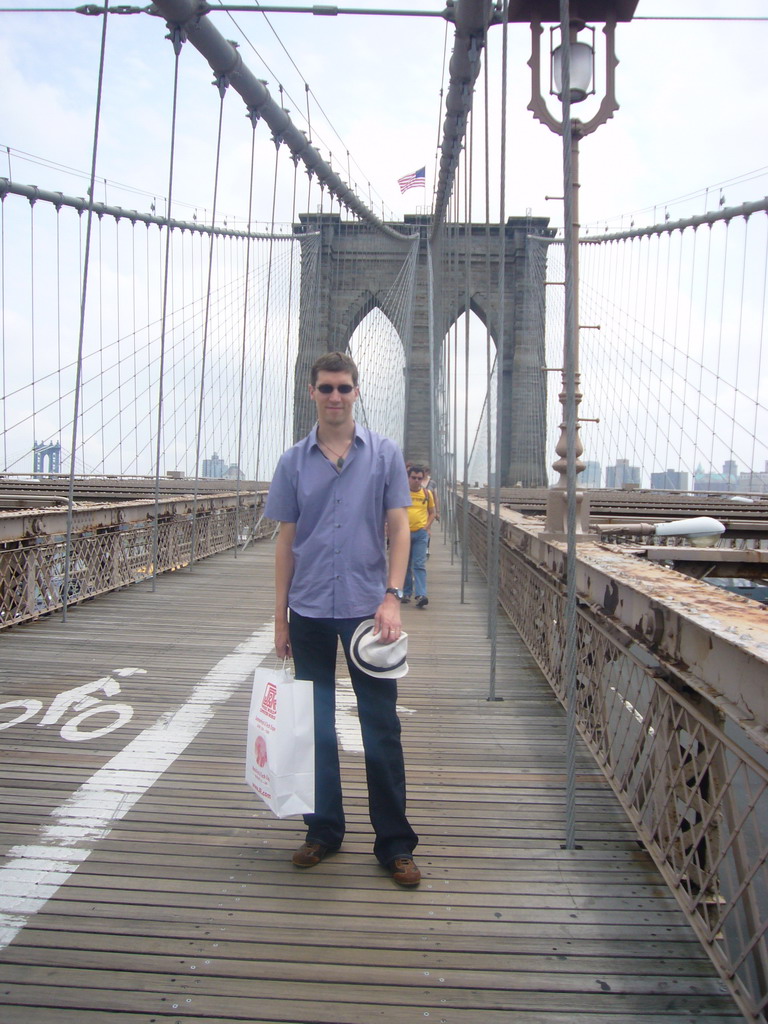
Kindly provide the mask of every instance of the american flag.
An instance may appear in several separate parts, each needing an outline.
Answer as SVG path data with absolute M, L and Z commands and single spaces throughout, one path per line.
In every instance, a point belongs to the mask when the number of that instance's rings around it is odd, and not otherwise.
M 425 187 L 425 166 L 418 170 L 399 179 L 398 183 L 402 194 L 409 189 L 415 187 Z

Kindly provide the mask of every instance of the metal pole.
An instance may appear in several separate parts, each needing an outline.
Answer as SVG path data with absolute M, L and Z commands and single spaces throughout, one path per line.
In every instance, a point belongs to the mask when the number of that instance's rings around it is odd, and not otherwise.
M 489 505 L 487 512 L 492 517 L 490 573 L 489 579 L 490 599 L 489 632 L 490 636 L 489 701 L 499 700 L 496 694 L 498 605 L 501 510 L 502 446 L 504 391 L 506 274 L 506 193 L 505 188 L 506 164 L 507 83 L 509 3 L 505 0 L 503 12 L 501 130 L 499 219 L 500 225 L 499 239 L 497 300 L 498 304 L 498 331 L 496 364 L 497 370 L 496 434 L 494 494 L 493 511 Z
M 576 508 L 578 372 L 578 216 L 578 131 L 571 122 L 570 71 L 570 27 L 569 0 L 560 0 L 563 83 L 562 88 L 563 120 L 562 124 L 564 203 L 565 317 L 563 386 L 565 423 L 566 545 L 565 658 L 566 725 L 566 827 L 564 849 L 575 849 L 575 805 L 576 797 L 575 774 L 577 672 L 578 627 L 576 593 Z
M 90 178 L 89 184 L 85 249 L 83 263 L 76 374 L 74 393 L 70 471 L 69 475 L 64 565 L 61 599 L 63 621 L 67 622 L 69 594 L 71 583 L 73 544 L 74 486 L 76 471 L 76 455 L 81 397 L 86 307 L 93 217 L 93 206 L 104 76 L 106 39 L 108 20 L 108 4 L 104 5 L 101 42 Z

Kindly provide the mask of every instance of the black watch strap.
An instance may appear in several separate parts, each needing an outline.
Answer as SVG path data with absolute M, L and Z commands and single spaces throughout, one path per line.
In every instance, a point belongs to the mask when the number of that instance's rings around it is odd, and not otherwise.
M 390 587 L 385 590 L 385 594 L 392 594 L 400 601 L 402 601 L 403 595 L 403 590 L 396 588 Z

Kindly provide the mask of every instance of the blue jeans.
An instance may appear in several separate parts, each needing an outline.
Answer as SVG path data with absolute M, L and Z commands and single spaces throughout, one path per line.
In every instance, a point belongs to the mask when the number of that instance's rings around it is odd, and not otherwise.
M 429 532 L 425 529 L 419 529 L 410 533 L 411 545 L 409 559 L 403 591 L 405 597 L 411 597 L 415 591 L 416 596 L 427 596 L 426 564 L 429 538 Z
M 290 610 L 289 630 L 296 677 L 314 681 L 316 793 L 315 812 L 304 816 L 308 841 L 319 842 L 332 849 L 340 847 L 345 833 L 345 823 L 339 765 L 338 744 L 335 727 L 335 679 L 337 643 L 341 638 L 356 698 L 364 747 L 370 819 L 376 835 L 374 853 L 381 864 L 387 866 L 394 858 L 411 855 L 419 839 L 406 818 L 406 786 L 400 722 L 396 711 L 397 685 L 395 680 L 372 679 L 350 663 L 349 646 L 352 635 L 364 617 L 348 619 L 308 618 Z

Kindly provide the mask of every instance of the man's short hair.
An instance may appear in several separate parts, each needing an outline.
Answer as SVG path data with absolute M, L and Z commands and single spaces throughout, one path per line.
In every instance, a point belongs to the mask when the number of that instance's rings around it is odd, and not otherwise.
M 325 353 L 316 360 L 311 369 L 311 386 L 315 386 L 320 372 L 345 372 L 351 375 L 354 386 L 358 387 L 358 369 L 352 358 L 346 353 L 336 351 Z
M 417 474 L 424 475 L 425 471 L 423 466 L 418 465 L 411 465 L 408 471 L 410 476 L 410 474 Z

